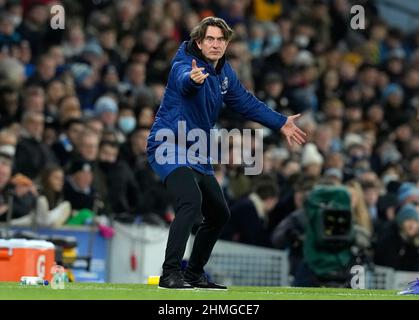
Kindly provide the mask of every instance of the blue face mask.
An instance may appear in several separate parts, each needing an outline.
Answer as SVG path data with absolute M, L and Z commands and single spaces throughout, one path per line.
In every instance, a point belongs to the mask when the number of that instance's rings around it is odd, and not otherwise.
M 123 133 L 127 134 L 134 130 L 134 129 L 136 125 L 136 120 L 135 118 L 130 116 L 125 116 L 127 117 L 120 117 L 118 121 L 118 125 L 119 127 L 123 132 Z
M 280 35 L 274 34 L 276 35 L 272 35 L 269 39 L 269 43 L 271 47 L 272 46 L 276 48 L 279 48 L 281 46 L 282 42 L 282 37 Z

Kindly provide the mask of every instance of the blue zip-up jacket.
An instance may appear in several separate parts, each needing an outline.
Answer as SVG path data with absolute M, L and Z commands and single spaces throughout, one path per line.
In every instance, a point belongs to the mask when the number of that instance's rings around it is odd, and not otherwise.
M 186 155 L 188 148 L 195 142 L 187 142 L 186 146 L 181 147 L 177 142 L 179 121 L 186 121 L 186 135 L 191 129 L 198 128 L 204 130 L 208 139 L 207 145 L 209 150 L 209 142 L 210 130 L 215 125 L 223 103 L 248 119 L 259 123 L 274 130 L 278 130 L 285 124 L 287 117 L 271 109 L 243 87 L 229 63 L 225 61 L 224 57 L 218 62 L 216 67 L 205 61 L 195 42 L 190 41 L 181 44 L 172 62 L 171 70 L 169 74 L 167 86 L 148 139 L 147 152 L 150 165 L 163 181 L 173 170 L 181 166 L 188 166 L 204 174 L 210 175 L 214 173 L 210 160 L 210 151 L 207 152 L 206 163 L 190 163 Z M 174 148 L 167 149 L 167 153 L 162 153 L 169 162 L 161 165 L 156 157 L 156 151 L 163 142 L 168 146 L 166 139 L 156 139 L 159 133 L 165 135 L 161 129 L 171 130 L 175 136 Z M 197 66 L 205 68 L 204 73 L 209 73 L 203 84 L 197 84 L 190 77 L 193 59 L 197 61 Z M 182 162 L 186 157 L 186 163 Z

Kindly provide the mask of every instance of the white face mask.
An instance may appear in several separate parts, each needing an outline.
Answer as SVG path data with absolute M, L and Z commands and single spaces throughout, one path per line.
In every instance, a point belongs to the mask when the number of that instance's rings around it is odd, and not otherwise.
M 299 48 L 306 48 L 308 45 L 310 41 L 309 37 L 305 35 L 297 35 L 294 39 L 295 42 Z
M 395 174 L 387 174 L 382 177 L 383 184 L 386 185 L 390 182 L 393 181 L 399 181 L 399 176 Z
M 134 117 L 128 116 L 123 116 L 119 118 L 118 123 L 119 128 L 126 134 L 130 133 L 135 127 L 136 125 L 136 120 Z

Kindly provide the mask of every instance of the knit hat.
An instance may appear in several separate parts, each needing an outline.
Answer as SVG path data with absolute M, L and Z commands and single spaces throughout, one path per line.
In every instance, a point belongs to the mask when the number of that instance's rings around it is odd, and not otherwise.
M 94 107 L 96 113 L 99 117 L 102 113 L 106 112 L 110 112 L 117 113 L 118 111 L 118 107 L 116 101 L 112 98 L 108 96 L 102 96 L 95 102 Z
M 80 171 L 90 171 L 91 173 L 92 169 L 93 171 L 91 162 L 84 160 L 76 160 L 71 163 L 69 168 L 68 170 L 68 174 L 70 174 L 70 175 Z
M 271 73 L 267 73 L 263 79 L 264 85 L 266 85 L 274 83 L 281 83 L 283 80 L 280 74 L 279 74 L 275 72 L 269 72 Z
M 411 204 L 406 204 L 400 209 L 396 216 L 396 221 L 399 226 L 402 225 L 404 221 L 411 219 L 417 221 L 419 221 L 419 218 L 417 210 L 415 206 Z
M 301 164 L 303 168 L 304 167 L 311 164 L 317 164 L 322 165 L 323 163 L 323 158 L 319 151 L 318 150 L 315 144 L 311 143 L 307 143 L 309 144 L 306 144 L 302 152 Z
M 70 69 L 75 81 L 77 85 L 80 85 L 86 78 L 90 76 L 93 72 L 92 68 L 87 64 L 85 63 L 76 63 L 72 64 Z
M 274 158 L 275 159 L 285 160 L 289 158 L 290 156 L 290 155 L 289 151 L 285 148 L 273 148 L 272 151 L 272 155 Z
M 389 148 L 389 150 L 381 154 L 380 159 L 383 166 L 385 166 L 391 164 L 396 164 L 401 160 L 402 156 L 395 146 L 394 148 Z
M 352 146 L 357 145 L 363 145 L 363 141 L 362 137 L 358 134 L 353 133 L 349 133 L 345 136 L 343 144 L 345 150 L 349 150 Z
M 409 182 L 405 182 L 399 187 L 398 192 L 398 200 L 400 203 L 404 201 L 406 199 L 411 196 L 418 196 L 419 198 L 419 188 L 413 183 Z
M 391 95 L 395 93 L 399 93 L 399 94 L 403 95 L 404 92 L 402 87 L 399 84 L 395 83 L 391 83 L 385 87 L 382 93 L 382 99 L 385 100 Z
M 83 49 L 82 53 L 85 54 L 93 54 L 97 56 L 101 56 L 103 54 L 103 50 L 101 46 L 98 43 L 94 42 L 88 42 Z
M 313 56 L 310 51 L 305 50 L 301 50 L 296 56 L 294 62 L 295 65 L 299 67 L 306 67 L 311 66 L 313 65 L 315 61 Z
M 343 174 L 341 169 L 335 168 L 330 168 L 326 170 L 325 169 L 324 176 L 327 177 L 333 177 L 341 181 L 343 180 Z
M 13 159 L 15 154 L 15 146 L 13 145 L 1 145 L 0 148 L 0 156 L 3 157 L 10 159 Z
M 406 55 L 405 51 L 401 48 L 396 48 L 392 50 L 391 50 L 389 54 L 388 55 L 388 60 L 393 59 L 405 59 Z

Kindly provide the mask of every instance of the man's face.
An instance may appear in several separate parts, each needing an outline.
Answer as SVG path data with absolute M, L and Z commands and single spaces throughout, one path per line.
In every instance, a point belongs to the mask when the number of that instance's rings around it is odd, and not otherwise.
M 111 163 L 115 163 L 117 159 L 118 155 L 118 148 L 110 146 L 111 145 L 105 145 L 103 146 L 102 146 L 99 152 L 99 156 L 98 156 L 100 161 Z
M 89 161 L 93 161 L 96 160 L 98 154 L 99 138 L 91 135 L 89 136 L 85 136 L 81 142 L 80 143 L 79 147 L 79 151 L 84 158 Z
M 226 50 L 228 43 L 224 37 L 221 29 L 217 27 L 213 26 L 208 26 L 204 39 L 201 41 L 197 41 L 197 45 L 200 50 L 205 58 L 211 62 L 217 62 L 224 54 Z
M 54 77 L 56 70 L 56 65 L 55 61 L 50 58 L 44 58 L 40 64 L 38 66 L 39 73 L 42 79 L 45 80 L 49 80 Z
M 277 197 L 270 197 L 264 200 L 264 208 L 266 213 L 270 212 L 276 205 L 278 202 L 279 198 Z
M 115 124 L 117 120 L 118 115 L 114 112 L 108 111 L 104 111 L 100 116 L 101 121 L 107 126 L 113 127 Z
M 321 175 L 322 165 L 320 164 L 315 163 L 311 163 L 307 165 L 306 165 L 303 170 L 304 170 L 304 174 L 308 177 L 320 177 Z
M 116 38 L 116 34 L 114 30 L 107 30 L 109 31 L 105 31 L 99 35 L 99 41 L 100 41 L 102 46 L 106 49 L 110 49 L 114 47 L 115 46 Z
M 45 99 L 45 94 L 44 90 L 40 87 L 31 87 L 33 88 L 29 88 L 26 92 L 25 100 L 25 104 L 24 106 L 27 111 L 43 112 L 44 111 Z
M 409 170 L 414 177 L 419 177 L 419 157 L 415 157 L 415 158 L 411 160 L 409 167 Z
M 46 95 L 49 102 L 53 103 L 57 103 L 66 93 L 64 84 L 62 82 L 58 81 L 54 81 L 50 83 L 47 89 Z
M 6 93 L 5 92 L 1 100 L 0 101 L 3 100 L 3 105 L 5 109 L 9 112 L 9 114 L 15 114 L 18 108 L 19 98 L 16 90 L 12 92 Z
M 298 52 L 298 48 L 297 46 L 293 44 L 289 44 L 281 49 L 280 53 L 283 61 L 286 65 L 291 65 L 294 61 L 295 58 Z
M 37 24 L 37 25 L 41 25 L 45 24 L 49 16 L 48 17 L 49 11 L 48 13 L 48 8 L 46 5 L 40 4 L 41 5 L 37 5 L 32 8 L 28 15 L 31 21 Z
M 72 143 L 75 143 L 80 135 L 83 131 L 84 129 L 84 125 L 81 123 L 73 123 L 69 128 L 67 132 L 67 134 L 69 138 Z
M 91 171 L 87 170 L 81 170 L 73 174 L 73 179 L 79 188 L 84 189 L 89 188 L 91 185 L 93 181 L 93 175 Z
M 3 20 L 0 24 L 0 32 L 3 34 L 8 35 L 12 35 L 14 30 L 14 27 L 12 21 L 8 19 L 3 19 Z
M 412 219 L 408 219 L 402 223 L 402 232 L 404 232 L 409 238 L 413 238 L 417 236 L 419 232 L 419 224 L 416 220 Z
M 146 153 L 147 145 L 147 139 L 150 132 L 151 131 L 147 130 L 144 129 L 139 131 L 134 135 L 133 134 L 131 142 L 132 144 L 132 149 L 133 147 L 135 153 L 144 154 Z
M 369 188 L 365 190 L 364 191 L 364 197 L 367 204 L 371 206 L 376 205 L 379 197 L 379 190 L 378 190 L 375 188 Z
M 41 140 L 44 129 L 44 118 L 42 114 L 37 114 L 26 121 L 24 125 L 26 129 L 32 137 Z
M 154 111 L 150 108 L 144 108 L 140 113 L 138 118 L 138 122 L 140 126 L 151 127 L 154 121 Z
M 80 102 L 76 96 L 70 96 L 72 97 L 65 98 L 65 99 L 59 107 L 59 114 L 60 122 L 64 122 L 70 119 L 71 118 L 81 118 L 82 115 L 81 112 Z
M 146 69 L 144 64 L 138 63 L 134 63 L 136 64 L 131 65 L 129 69 L 128 79 L 135 85 L 137 85 L 139 86 L 143 84 L 145 80 L 146 74 Z

